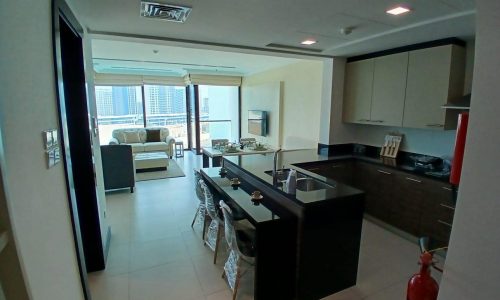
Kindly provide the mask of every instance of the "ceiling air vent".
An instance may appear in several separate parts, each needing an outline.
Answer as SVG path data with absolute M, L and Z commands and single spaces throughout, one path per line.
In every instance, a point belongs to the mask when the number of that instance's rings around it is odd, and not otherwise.
M 313 52 L 318 53 L 323 52 L 323 49 L 311 48 L 302 47 L 294 46 L 287 45 L 274 43 L 269 43 L 271 44 L 267 44 L 266 47 L 276 48 L 286 50 L 298 50 L 302 51 Z
M 188 17 L 192 9 L 188 7 L 167 4 L 155 3 L 156 2 L 141 1 L 141 16 L 149 18 L 160 19 L 171 21 L 175 22 L 184 23 Z

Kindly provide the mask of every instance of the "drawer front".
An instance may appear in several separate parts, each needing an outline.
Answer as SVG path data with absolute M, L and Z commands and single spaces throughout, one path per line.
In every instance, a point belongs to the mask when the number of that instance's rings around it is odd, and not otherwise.
M 453 221 L 455 207 L 453 199 L 453 192 L 450 185 L 434 181 L 430 181 L 426 183 L 427 191 L 426 196 L 423 200 L 424 206 L 422 213 L 421 228 L 421 236 L 428 236 L 438 241 L 444 246 L 448 244 Z

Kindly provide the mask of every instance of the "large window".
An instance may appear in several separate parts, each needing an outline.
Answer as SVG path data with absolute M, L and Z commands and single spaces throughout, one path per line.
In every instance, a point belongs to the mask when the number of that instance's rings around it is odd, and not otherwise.
M 112 132 L 114 129 L 123 128 L 142 127 L 144 126 L 143 115 L 142 94 L 140 86 L 96 86 L 95 90 L 96 98 L 96 102 L 101 144 L 108 144 L 112 136 Z
M 95 90 L 97 110 L 101 144 L 108 144 L 112 136 L 112 130 L 120 128 L 138 128 L 146 126 L 149 127 L 168 127 L 170 135 L 178 141 L 182 141 L 187 149 L 188 143 L 187 128 L 186 94 L 185 87 L 172 86 L 144 85 L 144 97 L 142 96 L 142 86 L 96 86 Z
M 168 128 L 171 136 L 178 141 L 182 141 L 186 150 L 190 146 L 198 150 L 202 147 L 211 146 L 212 139 L 227 139 L 232 142 L 236 142 L 239 138 L 239 88 L 235 86 L 216 86 L 202 85 L 190 87 L 191 100 L 188 107 L 186 96 L 186 88 L 182 86 L 152 85 L 144 85 L 142 86 L 96 86 L 95 90 L 100 140 L 101 144 L 108 144 L 112 136 L 113 130 L 121 128 L 164 127 Z M 188 121 L 192 122 L 188 128 Z M 197 91 L 197 97 L 193 97 Z
M 146 113 L 146 125 L 149 127 L 166 127 L 169 129 L 170 135 L 176 139 L 176 141 L 182 141 L 187 149 L 188 143 L 187 120 L 186 91 L 185 87 L 171 86 L 145 85 L 144 88 L 144 97 Z
M 200 139 L 201 147 L 211 146 L 212 139 L 227 139 L 233 142 L 237 142 L 239 135 L 239 88 L 236 86 L 215 86 L 199 85 L 199 91 L 200 129 Z

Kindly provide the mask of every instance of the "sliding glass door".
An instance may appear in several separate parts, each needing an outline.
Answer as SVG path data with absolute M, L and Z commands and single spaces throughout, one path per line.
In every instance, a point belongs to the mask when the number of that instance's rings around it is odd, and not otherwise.
M 226 139 L 233 143 L 239 141 L 239 87 L 235 86 L 224 86 L 198 85 L 199 120 L 200 128 L 200 147 L 210 147 L 212 139 Z
M 167 127 L 171 136 L 178 141 L 182 141 L 185 149 L 191 148 L 201 153 L 201 147 L 210 147 L 213 139 L 226 139 L 231 142 L 237 142 L 239 138 L 239 86 L 192 85 L 187 88 L 182 86 L 152 85 L 142 85 L 140 86 L 96 86 L 95 90 L 97 110 L 101 144 L 109 144 L 114 129 L 122 128 Z

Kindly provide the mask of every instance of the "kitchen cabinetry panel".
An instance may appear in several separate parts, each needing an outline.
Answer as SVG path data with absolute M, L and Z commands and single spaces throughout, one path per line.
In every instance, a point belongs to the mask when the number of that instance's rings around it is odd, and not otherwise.
M 343 110 L 343 119 L 345 122 L 358 123 L 368 123 L 370 118 L 374 69 L 374 59 L 365 60 L 346 64 L 344 96 L 345 98 Z
M 453 112 L 441 108 L 441 106 L 461 97 L 463 93 L 465 49 L 454 44 L 412 51 L 409 54 L 407 81 L 403 123 L 403 127 L 415 128 L 438 129 L 456 129 L 456 123 Z
M 375 58 L 373 82 L 373 94 L 371 107 L 370 122 L 375 125 L 396 126 L 402 126 L 406 87 L 406 83 L 408 63 L 408 52 L 407 52 Z
M 353 123 L 443 130 L 456 128 L 458 111 L 440 108 L 445 104 L 451 104 L 463 96 L 465 68 L 465 49 L 460 46 L 450 44 L 362 60 L 348 63 L 346 67 L 346 73 L 344 87 L 344 101 L 343 122 Z
M 453 193 L 449 184 L 430 182 L 428 182 L 427 197 L 423 199 L 423 205 L 425 209 L 422 213 L 420 228 L 420 234 L 423 236 L 429 236 L 435 240 L 437 246 L 444 246 L 448 244 L 452 226 L 455 206 L 453 199 Z
M 330 162 L 316 165 L 304 168 L 307 170 L 317 174 L 334 180 L 346 184 L 351 185 L 353 181 L 353 161 L 340 161 L 338 162 Z
M 437 181 L 388 168 L 382 168 L 378 165 L 361 162 L 355 162 L 353 186 L 365 191 L 365 213 L 370 215 L 395 227 L 418 237 L 423 236 L 431 237 L 439 247 L 448 244 L 454 212 L 453 193 L 449 184 Z
M 393 223 L 391 222 L 393 207 L 393 191 L 392 187 L 394 179 L 394 172 L 391 170 L 364 163 L 357 162 L 356 164 L 354 180 L 355 180 L 355 187 L 365 191 L 365 212 L 379 219 L 388 223 Z
M 422 199 L 426 197 L 426 188 L 423 181 L 417 177 L 400 173 L 396 178 L 394 186 L 395 191 L 394 212 L 395 212 L 392 217 L 392 224 L 402 230 L 416 236 L 420 236 L 420 224 L 422 212 L 424 208 Z

